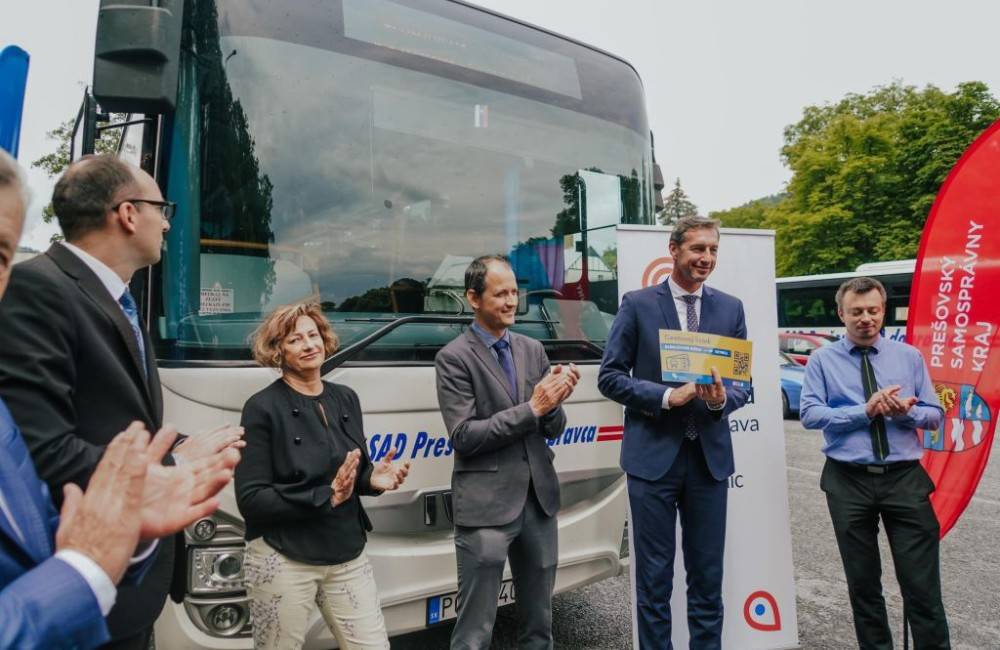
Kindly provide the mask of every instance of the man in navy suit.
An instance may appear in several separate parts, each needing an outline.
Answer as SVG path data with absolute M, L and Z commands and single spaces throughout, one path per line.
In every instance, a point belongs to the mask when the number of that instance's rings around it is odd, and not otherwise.
M 703 332 L 746 339 L 744 312 L 740 299 L 703 285 L 715 267 L 719 243 L 718 221 L 695 217 L 679 219 L 670 236 L 669 249 L 674 262 L 671 275 L 660 285 L 626 293 L 610 331 L 598 379 L 600 393 L 625 406 L 625 430 L 620 463 L 627 476 L 632 544 L 634 632 L 639 648 L 672 648 L 670 600 L 672 590 L 677 518 L 679 513 L 687 584 L 688 626 L 692 650 L 720 649 L 723 620 L 722 585 L 728 479 L 735 469 L 727 415 L 746 404 L 746 391 L 724 387 L 716 371 L 713 384 L 674 384 L 662 382 L 659 347 L 659 329 Z
M 0 399 L 0 649 L 91 648 L 109 639 L 105 618 L 116 600 L 116 585 L 122 581 L 136 583 L 156 561 L 157 544 L 143 543 L 137 553 L 137 543 L 173 534 L 215 510 L 218 504 L 215 494 L 227 484 L 239 453 L 231 449 L 218 457 L 194 460 L 182 467 L 165 468 L 159 463 L 176 438 L 176 430 L 165 429 L 152 440 L 141 422 L 134 422 L 108 445 L 89 480 L 86 492 L 70 482 L 64 486 L 61 518 L 54 509 L 47 486 L 39 478 L 24 441 L 6 405 Z M 5 292 L 22 227 L 27 198 L 18 166 L 0 149 L 0 299 Z M 0 341 L 0 345 L 21 345 L 7 334 Z

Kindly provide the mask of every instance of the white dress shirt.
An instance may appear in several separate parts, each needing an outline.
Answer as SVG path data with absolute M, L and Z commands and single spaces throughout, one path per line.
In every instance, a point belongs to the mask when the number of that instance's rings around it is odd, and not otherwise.
M 680 327 L 681 331 L 688 331 L 687 324 L 687 303 L 684 299 L 685 296 L 693 295 L 698 298 L 693 305 L 698 323 L 700 324 L 701 320 L 701 307 L 703 292 L 703 285 L 699 284 L 697 289 L 693 292 L 689 292 L 681 287 L 669 276 L 666 281 L 674 301 Z M 662 398 L 662 407 L 665 411 L 670 409 L 669 398 L 674 389 L 668 386 Z M 708 405 L 711 410 L 721 410 L 725 405 L 725 399 L 721 406 L 715 407 Z
M 82 249 L 65 241 L 61 244 L 79 258 L 89 269 L 93 271 L 98 278 L 108 291 L 113 300 L 117 303 L 127 288 L 127 284 L 113 270 L 100 260 Z

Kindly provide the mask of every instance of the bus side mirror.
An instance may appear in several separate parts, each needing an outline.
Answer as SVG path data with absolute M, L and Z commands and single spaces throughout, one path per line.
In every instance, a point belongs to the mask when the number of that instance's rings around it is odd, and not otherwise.
M 659 163 L 653 163 L 653 181 L 655 205 L 655 209 L 657 214 L 663 210 L 665 206 L 662 194 L 662 190 L 664 187 L 663 175 Z
M 655 214 L 658 215 L 665 207 L 662 192 L 665 186 L 662 171 L 659 164 L 656 162 L 655 151 L 655 140 L 653 132 L 650 130 L 650 143 L 652 163 L 654 198 L 654 204 Z
M 155 114 L 173 110 L 176 101 L 184 0 L 101 0 L 97 26 L 93 84 L 93 93 L 103 110 L 112 112 Z

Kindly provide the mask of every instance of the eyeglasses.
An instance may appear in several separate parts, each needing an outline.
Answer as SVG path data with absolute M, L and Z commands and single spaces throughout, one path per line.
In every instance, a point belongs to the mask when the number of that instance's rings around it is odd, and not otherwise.
M 111 210 L 117 210 L 123 203 L 144 203 L 158 207 L 164 220 L 169 221 L 176 212 L 176 203 L 171 201 L 163 201 L 140 199 L 126 199 L 111 207 Z

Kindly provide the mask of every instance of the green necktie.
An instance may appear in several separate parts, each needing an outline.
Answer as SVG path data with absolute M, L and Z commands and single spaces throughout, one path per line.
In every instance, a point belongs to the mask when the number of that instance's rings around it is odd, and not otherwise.
M 877 415 L 869 424 L 871 436 L 872 448 L 876 461 L 883 463 L 889 454 L 889 448 L 885 421 L 883 415 Z M 861 372 L 866 402 L 878 389 L 874 371 L 869 356 L 871 349 L 872 348 L 859 348 L 861 355 Z

